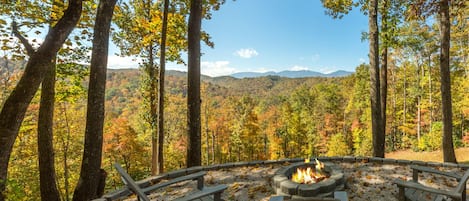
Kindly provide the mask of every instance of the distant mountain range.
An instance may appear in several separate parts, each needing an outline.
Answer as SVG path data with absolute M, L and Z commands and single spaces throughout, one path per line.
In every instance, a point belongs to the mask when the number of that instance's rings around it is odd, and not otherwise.
M 314 71 L 305 70 L 299 71 L 286 71 L 277 72 L 271 71 L 262 73 L 256 72 L 240 72 L 225 76 L 213 77 L 202 75 L 202 79 L 223 78 L 228 78 L 230 77 L 239 79 L 246 78 L 253 78 L 271 76 L 275 76 L 287 78 L 297 78 L 320 77 L 344 77 L 354 73 L 348 71 L 340 70 L 327 74 Z M 167 70 L 166 75 L 172 76 L 185 77 L 187 76 L 187 72 L 180 71 L 176 70 Z M 111 72 L 126 71 L 140 71 L 137 69 L 130 68 L 128 69 L 107 69 Z
M 256 72 L 242 72 L 231 74 L 230 76 L 237 78 L 251 78 L 258 77 L 271 76 L 275 76 L 291 78 L 295 78 L 314 77 L 342 77 L 347 76 L 353 73 L 354 72 L 350 72 L 341 70 L 326 74 L 318 72 L 306 70 L 303 70 L 299 71 L 285 71 L 277 72 L 271 71 L 262 73 Z

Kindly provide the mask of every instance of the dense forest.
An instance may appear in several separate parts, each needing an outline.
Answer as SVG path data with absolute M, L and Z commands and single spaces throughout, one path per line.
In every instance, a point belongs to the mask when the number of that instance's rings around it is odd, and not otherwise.
M 231 77 L 216 77 L 200 76 L 200 120 L 201 164 L 206 165 L 230 162 L 318 156 L 352 155 L 357 156 L 374 156 L 374 149 L 372 85 L 369 78 L 375 76 L 371 64 L 361 64 L 351 76 L 330 78 L 286 78 L 275 76 L 239 79 Z M 455 148 L 469 145 L 469 2 L 463 1 L 452 4 L 449 10 L 451 19 L 449 59 L 450 89 L 442 87 L 441 52 L 443 26 L 439 23 L 440 15 L 424 2 L 421 10 L 412 10 L 420 5 L 391 1 L 393 5 L 379 4 L 388 8 L 379 7 L 380 20 L 390 20 L 379 22 L 381 59 L 386 58 L 386 67 L 377 70 L 385 73 L 386 92 L 384 118 L 385 152 L 403 150 L 426 151 L 442 149 L 445 126 L 443 93 L 451 92 L 452 143 Z M 51 56 L 30 45 L 14 43 L 11 35 L 3 36 L 0 63 L 0 103 L 2 111 L 14 104 L 7 101 L 9 97 L 31 95 L 31 103 L 19 105 L 27 108 L 25 115 L 12 118 L 21 124 L 11 152 L 2 168 L 8 169 L 8 176 L 2 187 L 6 186 L 5 194 L 11 200 L 37 200 L 41 195 L 38 128 L 45 89 L 44 80 L 55 80 L 54 102 L 52 123 L 53 137 L 51 154 L 54 160 L 57 190 L 61 200 L 70 200 L 81 176 L 82 159 L 89 131 L 85 122 L 90 104 L 89 99 L 95 71 L 92 57 L 90 66 L 77 61 L 90 59 L 86 52 L 91 49 L 83 42 L 92 38 L 92 22 L 101 8 L 114 6 L 100 6 L 89 2 L 84 4 L 83 17 L 68 41 L 64 35 L 56 34 L 67 45 L 56 44 L 55 67 L 52 71 L 44 64 L 52 60 L 30 63 L 40 55 Z M 154 151 L 156 117 L 157 87 L 164 87 L 164 138 L 162 144 L 164 163 L 160 161 L 166 172 L 187 166 L 187 148 L 191 143 L 188 136 L 188 97 L 190 93 L 188 79 L 191 73 L 168 71 L 157 79 L 160 67 L 154 63 L 141 65 L 140 69 L 107 70 L 104 97 L 105 112 L 103 119 L 102 168 L 107 172 L 106 189 L 114 189 L 122 184 L 112 167 L 113 162 L 120 162 L 135 179 L 142 179 L 152 174 Z M 162 9 L 162 2 L 149 6 L 133 5 L 144 10 L 131 10 L 132 4 L 119 4 L 115 10 L 114 21 L 122 32 L 115 31 L 114 39 L 129 42 L 118 46 L 127 48 L 126 55 L 138 55 L 148 60 L 158 58 L 160 32 Z M 168 60 L 183 62 L 180 52 L 186 51 L 186 19 L 190 7 L 181 1 L 172 1 L 169 24 L 180 29 L 168 32 Z M 123 27 L 131 11 L 146 18 L 145 9 L 154 8 L 158 23 L 140 27 Z M 75 19 L 77 14 L 69 7 L 53 4 L 51 18 L 58 20 L 58 14 Z M 7 10 L 19 5 L 5 3 L 1 8 L 0 30 L 10 29 L 3 17 L 13 15 Z M 14 90 L 24 76 L 36 83 L 39 90 Z M 339 17 L 348 6 L 334 8 L 331 0 L 322 2 L 333 17 Z M 37 23 L 45 23 L 35 12 L 26 12 L 18 20 L 35 19 Z M 54 79 L 41 74 L 35 80 L 33 64 L 39 65 L 38 72 L 57 72 Z M 206 11 L 217 10 L 223 2 L 212 1 L 202 8 Z M 209 35 L 202 31 L 200 40 L 210 45 Z M 15 25 L 10 26 L 21 41 L 21 34 Z M 11 131 L 1 126 L 2 138 Z M 6 125 L 6 118 L 0 116 L 0 126 Z M 139 39 L 141 33 L 143 45 L 129 39 Z M 68 26 L 54 22 L 46 26 Z M 363 34 L 366 39 L 373 40 L 371 35 Z M 28 28 L 36 23 L 23 23 Z M 37 3 L 48 9 L 49 4 Z M 78 0 L 73 0 L 74 4 L 83 4 Z M 211 18 L 206 12 L 205 20 Z M 64 30 L 57 28 L 49 32 Z

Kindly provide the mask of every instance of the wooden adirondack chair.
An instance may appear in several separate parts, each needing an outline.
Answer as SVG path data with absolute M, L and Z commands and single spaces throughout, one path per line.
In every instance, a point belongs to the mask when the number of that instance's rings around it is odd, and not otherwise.
M 204 181 L 203 176 L 207 173 L 203 172 L 199 172 L 175 178 L 166 182 L 156 184 L 142 189 L 126 172 L 121 166 L 120 164 L 116 163 L 114 166 L 121 176 L 122 179 L 129 189 L 137 195 L 139 200 L 150 201 L 147 195 L 156 190 L 174 184 L 184 181 L 193 180 L 197 180 L 197 188 L 198 190 L 191 193 L 175 200 L 180 201 L 187 201 L 199 199 L 202 200 L 208 200 L 221 201 L 221 193 L 228 187 L 225 185 L 219 185 L 212 187 L 204 187 Z
M 436 201 L 450 200 L 461 201 L 466 201 L 466 183 L 469 177 L 469 170 L 467 170 L 463 176 L 458 175 L 450 172 L 445 172 L 436 170 L 431 168 L 420 166 L 410 166 L 413 170 L 413 177 L 412 181 L 395 180 L 394 182 L 399 188 L 399 193 L 398 197 L 400 201 L 410 200 L 415 201 L 423 201 L 427 200 Z M 442 175 L 448 177 L 456 179 L 459 183 L 454 189 L 450 190 L 443 190 L 437 189 L 422 185 L 418 181 L 418 176 L 420 172 L 426 172 L 434 174 Z

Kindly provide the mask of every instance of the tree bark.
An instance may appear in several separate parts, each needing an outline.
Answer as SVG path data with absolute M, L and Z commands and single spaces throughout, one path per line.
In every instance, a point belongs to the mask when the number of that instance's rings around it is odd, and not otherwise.
M 188 131 L 189 141 L 187 149 L 187 167 L 197 166 L 201 166 L 201 130 L 200 107 L 201 103 L 200 96 L 200 45 L 201 33 L 202 11 L 202 0 L 191 0 L 189 23 L 188 30 L 188 100 Z
M 382 129 L 382 120 L 380 98 L 381 100 L 380 87 L 379 58 L 379 45 L 377 16 L 378 4 L 378 0 L 370 0 L 369 15 L 369 33 L 370 51 L 369 55 L 370 59 L 370 83 L 371 85 L 370 90 L 372 118 L 372 124 L 373 146 L 373 156 L 378 157 L 384 157 L 384 133 Z
M 98 190 L 101 174 L 102 147 L 103 141 L 103 126 L 104 122 L 106 74 L 107 66 L 110 29 L 111 21 L 115 4 L 117 0 L 102 0 L 99 2 L 94 29 L 94 33 L 92 53 L 90 68 L 90 78 L 88 96 L 86 124 L 84 150 L 79 181 L 77 187 L 75 188 L 73 201 L 87 201 L 97 197 Z
M 149 94 L 150 116 L 150 130 L 152 138 L 152 158 L 151 171 L 152 175 L 158 175 L 158 131 L 157 127 L 158 121 L 158 116 L 157 109 L 158 111 L 157 100 L 157 92 L 158 82 L 156 76 L 157 70 L 154 63 L 154 56 L 153 41 L 148 46 L 149 62 L 147 68 L 148 73 L 150 81 Z
M 158 169 L 159 164 L 158 159 L 159 150 L 158 141 L 158 120 L 159 122 L 158 113 L 158 80 L 157 76 L 158 70 L 155 64 L 155 59 L 154 55 L 156 52 L 154 49 L 154 42 L 153 40 L 147 45 L 148 51 L 148 63 L 146 69 L 149 77 L 148 77 L 150 84 L 148 91 L 149 95 L 150 115 L 150 120 L 149 118 L 152 146 L 152 152 L 151 175 L 158 175 Z M 146 17 L 148 21 L 151 21 L 152 4 L 152 0 L 146 0 L 146 8 L 147 15 Z
M 387 82 L 388 56 L 388 49 L 387 45 L 384 45 L 382 52 L 382 58 L 380 74 L 380 89 L 381 113 L 382 127 L 383 137 L 386 133 L 386 119 L 387 99 L 387 91 L 388 89 Z M 384 144 L 384 139 L 383 142 Z
M 157 174 L 160 174 L 164 172 L 164 159 L 163 155 L 164 147 L 164 102 L 165 88 L 164 90 L 165 84 L 165 74 L 166 52 L 166 44 L 167 32 L 168 16 L 169 0 L 164 0 L 163 22 L 162 27 L 161 50 L 160 58 L 159 81 L 158 105 L 158 152 L 157 156 L 158 164 Z
M 387 73 L 388 67 L 388 46 L 390 39 L 389 35 L 390 30 L 388 28 L 388 15 L 389 3 L 388 1 L 384 1 L 384 8 L 382 12 L 381 22 L 382 29 L 384 33 L 384 39 L 381 55 L 381 59 L 380 82 L 380 94 L 381 108 L 381 112 L 382 128 L 383 136 L 385 136 L 386 132 L 386 116 L 387 102 L 388 80 L 387 81 L 388 74 L 387 76 L 388 72 Z M 384 144 L 384 139 L 383 142 Z
M 443 123 L 443 137 L 442 142 L 443 154 L 444 162 L 452 162 L 457 163 L 456 159 L 453 145 L 452 134 L 452 110 L 451 87 L 450 70 L 449 66 L 450 52 L 450 23 L 449 8 L 449 4 L 448 0 L 441 0 L 439 4 L 440 4 L 439 12 L 440 18 L 440 25 L 441 31 L 440 38 L 441 42 L 440 51 L 440 66 L 441 88 L 442 103 Z
M 41 200 L 60 201 L 60 195 L 56 183 L 56 177 L 54 159 L 53 136 L 53 125 L 55 94 L 56 65 L 55 58 L 53 58 L 50 63 L 51 67 L 46 74 L 42 83 L 41 97 L 40 104 L 38 122 L 38 146 L 39 164 L 40 184 Z
M 0 201 L 6 200 L 4 193 L 6 186 L 5 182 L 7 178 L 7 173 L 10 155 L 12 151 L 13 145 L 18 135 L 19 129 L 24 118 L 27 109 L 38 88 L 50 66 L 50 62 L 54 57 L 76 25 L 81 15 L 82 7 L 82 0 L 71 0 L 63 16 L 57 23 L 48 33 L 43 43 L 30 57 L 26 65 L 25 71 L 15 88 L 6 100 L 0 114 Z

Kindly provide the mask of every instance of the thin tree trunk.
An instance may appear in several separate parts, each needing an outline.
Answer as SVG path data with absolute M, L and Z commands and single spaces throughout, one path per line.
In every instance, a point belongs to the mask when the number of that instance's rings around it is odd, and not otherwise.
M 154 48 L 154 44 L 152 40 L 147 46 L 148 50 L 149 64 L 145 67 L 149 77 L 148 78 L 150 82 L 149 91 L 150 118 L 150 127 L 151 137 L 152 151 L 151 158 L 152 156 L 151 171 L 152 176 L 158 174 L 158 169 L 159 164 L 158 159 L 158 121 L 159 121 L 158 116 L 158 86 L 157 73 L 158 69 L 155 67 Z M 150 22 L 151 20 L 151 8 L 152 2 L 151 0 L 147 0 L 146 4 L 147 8 L 147 17 Z
M 53 136 L 53 121 L 54 113 L 55 91 L 56 67 L 55 57 L 50 64 L 51 66 L 49 70 L 46 74 L 42 83 L 41 97 L 40 104 L 38 122 L 38 148 L 39 162 L 40 184 L 41 200 L 60 201 L 60 195 L 56 183 L 56 177 L 54 159 Z
M 386 45 L 383 48 L 382 55 L 381 59 L 382 59 L 381 65 L 380 78 L 380 87 L 381 87 L 380 91 L 381 97 L 380 95 L 381 106 L 381 110 L 382 130 L 384 136 L 386 132 L 386 118 L 387 98 L 388 84 L 387 80 L 388 74 L 387 76 L 388 64 L 388 49 Z
M 69 201 L 70 193 L 70 186 L 69 182 L 70 174 L 68 162 L 68 152 L 70 145 L 70 141 L 71 133 L 67 112 L 67 107 L 66 103 L 63 103 L 63 113 L 67 131 L 66 136 L 66 137 L 62 143 L 63 147 L 63 158 L 64 180 L 64 184 L 65 194 L 63 200 L 68 201 Z
M 109 40 L 111 20 L 113 15 L 113 11 L 117 0 L 100 0 L 98 7 L 94 29 L 94 34 L 90 70 L 90 76 L 88 96 L 86 124 L 84 149 L 82 162 L 79 181 L 75 189 L 73 201 L 87 201 L 97 197 L 98 193 L 99 183 L 101 179 L 101 170 L 102 154 L 103 136 L 105 92 Z
M 63 16 L 57 23 L 48 33 L 43 43 L 36 51 L 32 53 L 27 63 L 26 67 L 22 76 L 15 88 L 6 100 L 0 113 L 0 201 L 4 201 L 6 198 L 4 194 L 6 187 L 7 173 L 10 157 L 14 143 L 18 135 L 19 129 L 24 118 L 27 109 L 39 86 L 43 79 L 45 74 L 50 66 L 50 62 L 67 38 L 76 25 L 81 15 L 82 5 L 82 0 L 71 0 Z
M 208 119 L 209 121 L 208 114 L 209 116 L 208 108 L 208 104 L 206 100 L 205 105 L 205 123 L 206 145 L 206 160 L 207 160 L 206 164 L 208 167 L 209 163 L 210 155 L 210 151 L 209 146 L 210 148 L 209 141 L 209 136 Z M 208 98 L 204 99 L 207 100 L 207 99 Z
M 440 51 L 440 66 L 441 88 L 442 103 L 443 123 L 443 137 L 442 141 L 443 155 L 444 162 L 452 162 L 457 163 L 456 159 L 453 145 L 452 134 L 452 110 L 451 87 L 450 70 L 449 66 L 450 50 L 450 27 L 449 4 L 449 0 L 441 0 L 439 10 L 440 20 L 441 34 L 440 38 L 441 42 Z
M 153 42 L 148 46 L 149 56 L 149 63 L 147 67 L 146 66 L 150 81 L 149 94 L 150 116 L 150 130 L 151 134 L 152 154 L 152 158 L 151 171 L 152 175 L 158 175 L 158 131 L 157 127 L 158 121 L 158 116 L 157 109 L 158 111 L 157 100 L 157 89 L 158 83 L 155 76 L 156 76 L 157 69 L 155 69 L 153 47 Z
M 380 87 L 379 58 L 379 44 L 377 16 L 378 0 L 370 0 L 369 15 L 369 29 L 370 54 L 369 52 L 370 60 L 370 85 L 371 83 L 370 92 L 371 101 L 372 121 L 373 149 L 373 156 L 378 157 L 384 157 L 384 135 L 382 122 L 381 107 L 380 96 L 381 98 Z
M 403 69 L 404 73 L 403 96 L 403 121 L 402 125 L 405 126 L 406 124 L 407 105 L 407 81 L 406 68 L 404 64 Z M 405 129 L 403 132 L 404 136 L 406 134 Z
M 157 174 L 160 174 L 164 172 L 164 159 L 163 155 L 164 141 L 164 101 L 165 89 L 164 91 L 165 83 L 165 74 L 166 52 L 166 44 L 167 32 L 168 16 L 169 0 L 164 0 L 163 22 L 162 27 L 161 50 L 160 58 L 159 81 L 158 105 L 158 144 L 157 165 L 158 163 L 157 170 Z
M 188 100 L 188 131 L 189 141 L 187 149 L 187 167 L 197 166 L 201 166 L 201 131 L 200 106 L 201 102 L 200 97 L 200 45 L 201 33 L 202 11 L 202 0 L 191 0 L 191 3 L 188 32 Z
M 212 160 L 211 158 L 212 163 L 215 163 L 215 138 L 213 130 L 211 133 L 211 138 L 212 144 L 211 148 L 212 154 Z
M 432 93 L 432 80 L 431 63 L 431 56 L 429 56 L 429 61 L 428 59 L 429 65 L 428 63 L 429 69 L 429 100 L 430 114 L 430 118 L 429 133 L 432 133 L 433 114 L 433 110 Z
M 397 105 L 396 107 L 397 101 L 397 97 L 396 78 L 396 69 L 394 66 L 391 71 L 392 73 L 392 89 L 393 93 L 392 104 L 392 130 L 391 139 L 392 139 L 390 144 L 391 146 L 391 150 L 396 150 L 396 145 L 397 139 L 396 141 L 397 135 L 397 130 L 396 121 Z

